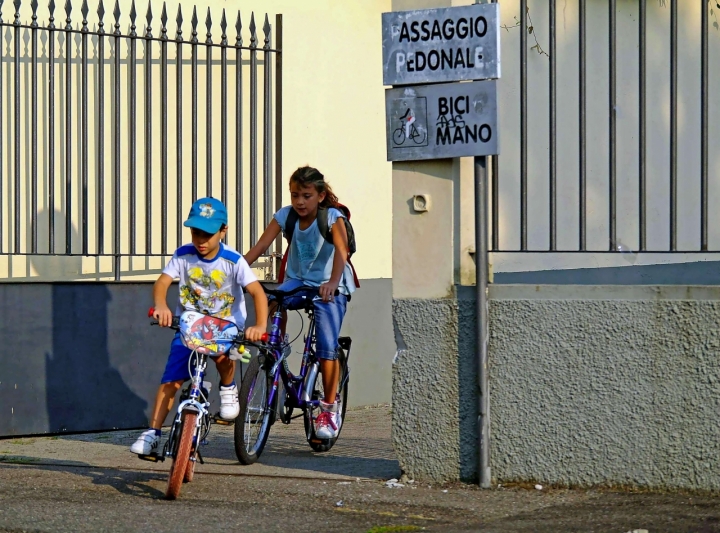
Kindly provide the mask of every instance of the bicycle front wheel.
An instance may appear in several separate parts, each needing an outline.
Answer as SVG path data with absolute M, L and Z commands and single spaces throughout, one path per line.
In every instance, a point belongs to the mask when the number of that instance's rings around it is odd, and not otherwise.
M 173 460 L 169 475 L 168 484 L 166 492 L 166 498 L 170 500 L 176 499 L 179 493 L 189 465 L 189 461 L 192 450 L 195 433 L 197 418 L 197 413 L 192 411 L 183 411 L 181 418 L 181 426 L 178 432 L 179 436 L 173 456 Z
M 272 411 L 268 403 L 269 395 L 272 386 L 271 379 L 263 365 L 261 365 L 258 357 L 254 357 L 249 364 L 244 376 L 239 393 L 240 412 L 234 426 L 234 444 L 237 457 L 241 464 L 247 465 L 255 463 L 260 456 L 268 439 L 271 422 L 271 415 Z

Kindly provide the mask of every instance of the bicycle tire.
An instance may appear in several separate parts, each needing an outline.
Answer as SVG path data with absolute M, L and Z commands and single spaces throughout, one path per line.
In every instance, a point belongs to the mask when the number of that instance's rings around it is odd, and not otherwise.
M 316 435 L 313 420 L 313 411 L 319 411 L 319 408 L 314 410 L 309 408 L 305 409 L 304 416 L 304 421 L 306 438 L 311 448 L 317 452 L 324 452 L 328 451 L 333 447 L 340 435 L 342 428 L 344 425 L 348 402 L 347 403 L 349 384 L 349 372 L 347 364 L 347 358 L 344 350 L 340 348 L 338 354 L 338 360 L 340 363 L 340 377 L 338 381 L 338 387 L 337 396 L 341 399 L 340 408 L 341 423 L 337 436 L 331 439 L 319 439 Z M 319 387 L 318 382 L 321 384 L 321 378 L 319 373 L 313 385 L 312 400 L 318 399 L 325 395 Z
M 272 410 L 268 404 L 268 392 L 270 388 L 270 379 L 267 375 L 267 370 L 261 365 L 258 357 L 253 357 L 246 370 L 239 393 L 240 411 L 234 425 L 234 445 L 237 458 L 242 465 L 249 465 L 255 463 L 261 455 L 267 441 L 269 434 Z M 257 408 L 253 402 L 258 384 L 263 384 L 265 392 L 261 392 Z M 251 428 L 258 428 L 258 435 L 253 438 Z M 252 423 L 252 414 L 256 417 Z M 262 409 L 259 413 L 256 409 Z M 249 444 L 252 438 L 252 445 Z M 259 427 L 256 425 L 260 421 Z
M 173 460 L 168 479 L 168 484 L 166 492 L 166 499 L 171 500 L 175 500 L 179 494 L 188 465 L 193 443 L 193 439 L 195 432 L 197 417 L 197 413 L 192 411 L 183 411 L 181 418 L 181 427 L 179 432 L 180 436 L 176 449 L 173 455 Z
M 404 128 L 400 127 L 402 128 L 397 128 L 393 133 L 393 141 L 395 145 L 401 145 L 405 142 L 406 138 L 404 130 Z
M 189 458 L 186 468 L 183 479 L 183 483 L 189 483 L 193 480 L 196 461 L 190 460 Z M 192 452 L 191 455 L 192 457 Z

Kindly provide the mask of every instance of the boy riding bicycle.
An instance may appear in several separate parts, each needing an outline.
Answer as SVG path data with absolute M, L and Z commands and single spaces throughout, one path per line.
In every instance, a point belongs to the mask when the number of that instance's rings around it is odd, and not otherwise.
M 227 231 L 227 212 L 223 203 L 213 198 L 203 198 L 195 202 L 184 225 L 191 229 L 192 243 L 178 248 L 153 287 L 154 315 L 160 326 L 170 326 L 174 314 L 179 315 L 184 311 L 193 310 L 236 323 L 239 329 L 244 329 L 246 314 L 243 287 L 253 297 L 256 314 L 256 325 L 245 329 L 245 338 L 250 341 L 259 341 L 266 329 L 265 323 L 268 312 L 267 297 L 245 259 L 239 253 L 222 243 Z M 150 455 L 157 451 L 161 435 L 161 427 L 171 408 L 177 391 L 190 376 L 190 358 L 192 351 L 184 346 L 178 332 L 171 343 L 170 352 L 149 422 L 149 429 L 142 433 L 130 449 L 138 455 Z M 233 421 L 239 414 L 238 388 L 234 380 L 235 362 L 225 355 L 214 358 L 220 378 L 220 418 Z M 174 313 L 169 308 L 166 301 L 167 291 L 174 279 L 179 279 L 179 300 Z

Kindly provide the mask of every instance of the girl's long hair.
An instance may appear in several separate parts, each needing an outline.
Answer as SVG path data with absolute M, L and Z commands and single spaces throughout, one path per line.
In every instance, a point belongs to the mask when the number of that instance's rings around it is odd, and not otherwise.
M 325 193 L 325 197 L 320 204 L 321 208 L 336 207 L 339 205 L 339 200 L 332 190 L 331 186 L 324 180 L 324 176 L 315 168 L 308 166 L 304 166 L 297 169 L 291 176 L 289 181 L 296 184 L 301 187 L 314 186 L 319 194 Z

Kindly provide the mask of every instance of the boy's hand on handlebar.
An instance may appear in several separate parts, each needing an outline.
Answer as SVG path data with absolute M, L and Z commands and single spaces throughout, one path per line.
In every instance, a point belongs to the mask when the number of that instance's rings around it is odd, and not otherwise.
M 244 335 L 245 339 L 254 342 L 260 341 L 265 333 L 265 328 L 258 326 L 251 326 L 246 329 Z
M 171 310 L 165 305 L 163 306 L 156 306 L 154 311 L 153 316 L 158 322 L 161 327 L 168 327 L 172 325 L 173 314 Z
M 338 288 L 340 282 L 335 282 L 331 280 L 319 286 L 319 294 L 323 301 L 326 302 L 332 301 L 334 299 L 334 295 Z

